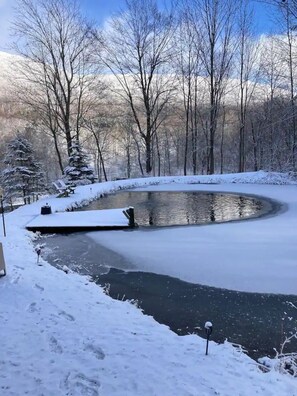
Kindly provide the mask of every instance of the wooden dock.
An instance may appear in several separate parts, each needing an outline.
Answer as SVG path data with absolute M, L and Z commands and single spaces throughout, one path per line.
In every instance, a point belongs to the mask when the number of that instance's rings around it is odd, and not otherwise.
M 83 231 L 106 230 L 113 230 L 131 228 L 135 227 L 134 218 L 134 208 L 122 208 L 120 209 L 96 210 L 88 211 L 66 212 L 61 212 L 46 214 L 41 214 L 36 217 L 26 225 L 26 229 L 34 232 L 38 231 L 42 233 L 69 233 Z

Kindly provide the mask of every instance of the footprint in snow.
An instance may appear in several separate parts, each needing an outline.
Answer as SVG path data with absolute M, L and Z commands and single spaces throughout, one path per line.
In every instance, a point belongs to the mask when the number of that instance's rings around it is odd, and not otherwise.
M 68 373 L 64 381 L 60 385 L 60 387 L 63 387 L 70 391 L 69 395 L 74 396 L 99 396 L 99 392 L 98 390 L 100 386 L 100 382 L 88 377 L 81 373 Z
M 35 284 L 34 287 L 42 292 L 44 291 L 44 287 L 41 286 L 37 284 Z
M 98 346 L 90 344 L 86 344 L 84 349 L 85 351 L 89 351 L 94 354 L 97 359 L 99 360 L 103 360 L 105 358 L 105 354 L 102 349 Z
M 58 315 L 63 317 L 67 320 L 70 321 L 75 321 L 74 315 L 73 317 L 72 315 L 67 313 L 64 311 L 59 311 Z
M 59 353 L 59 354 L 63 353 L 63 349 L 62 347 L 54 336 L 51 336 L 49 340 L 49 345 L 52 352 Z
M 38 311 L 37 307 L 37 303 L 35 302 L 31 303 L 27 308 L 27 311 L 31 313 Z
M 12 278 L 11 283 L 14 284 L 18 284 L 20 279 L 21 279 L 21 275 L 19 275 L 15 278 Z

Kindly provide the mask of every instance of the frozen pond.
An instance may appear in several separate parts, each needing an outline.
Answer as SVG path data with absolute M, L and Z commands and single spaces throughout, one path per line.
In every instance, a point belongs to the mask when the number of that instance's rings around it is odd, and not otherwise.
M 238 292 L 224 289 L 199 285 L 183 281 L 173 277 L 142 271 L 121 255 L 103 246 L 90 237 L 95 232 L 53 236 L 45 238 L 46 246 L 43 253 L 46 259 L 59 268 L 66 265 L 76 272 L 91 276 L 94 281 L 103 286 L 107 285 L 111 296 L 118 299 L 136 300 L 145 313 L 151 315 L 159 322 L 167 325 L 178 334 L 196 333 L 204 337 L 203 325 L 208 319 L 214 323 L 213 339 L 222 343 L 227 337 L 229 341 L 243 345 L 252 356 L 274 355 L 273 348 L 278 349 L 285 336 L 294 330 L 294 323 L 288 319 L 293 315 L 293 310 L 289 303 L 297 304 L 297 296 Z M 144 227 L 152 225 L 154 229 L 161 226 L 231 221 L 267 215 L 278 209 L 276 204 L 257 197 L 228 194 L 194 193 L 123 192 L 103 198 L 93 203 L 85 209 L 107 209 L 113 207 L 135 206 L 136 222 Z M 289 346 L 288 350 L 296 350 L 296 339 Z M 140 232 L 136 231 L 123 231 L 127 233 Z
M 195 225 L 213 223 L 218 223 L 257 217 L 272 210 L 272 206 L 270 202 L 257 197 L 234 194 L 222 193 L 200 192 L 158 192 L 147 191 L 143 192 L 135 191 L 127 191 L 109 195 L 93 202 L 81 210 L 93 210 L 117 208 L 132 206 L 135 208 L 135 219 L 139 226 L 153 226 L 160 227 L 165 226 L 188 225 Z
M 196 333 L 204 337 L 203 323 L 210 319 L 214 325 L 213 339 L 222 343 L 227 337 L 229 341 L 243 345 L 253 357 L 274 354 L 273 348 L 278 348 L 285 336 L 294 330 L 294 324 L 288 319 L 294 312 L 289 303 L 297 304 L 297 296 L 238 292 L 184 282 L 173 277 L 141 271 L 121 255 L 95 242 L 90 236 L 99 232 L 52 236 L 46 239 L 45 258 L 60 269 L 65 264 L 73 270 L 82 274 L 91 276 L 97 283 L 103 286 L 108 285 L 110 295 L 114 298 L 136 300 L 145 313 L 153 316 L 159 322 L 167 325 L 178 334 Z M 266 215 L 278 209 L 272 202 L 253 197 L 239 196 L 234 194 L 178 193 L 123 192 L 103 198 L 93 203 L 85 209 L 105 209 L 113 207 L 135 206 L 137 220 L 143 228 L 150 225 L 156 227 L 177 224 L 195 224 L 228 221 Z M 289 346 L 290 350 L 296 349 L 296 340 Z M 170 208 L 170 215 L 165 213 Z
M 49 262 L 59 268 L 66 264 L 71 269 L 82 274 L 91 276 L 95 282 L 103 286 L 108 285 L 110 297 L 122 300 L 136 300 L 145 313 L 153 316 L 158 322 L 168 325 L 172 330 L 181 335 L 195 333 L 204 336 L 203 324 L 210 319 L 215 327 L 211 338 L 219 343 L 227 339 L 231 342 L 241 344 L 247 349 L 250 356 L 257 357 L 268 355 L 274 356 L 273 347 L 278 349 L 285 336 L 294 330 L 295 323 L 288 318 L 294 316 L 296 311 L 287 303 L 291 302 L 297 305 L 297 296 L 239 292 L 189 283 L 172 277 L 133 270 L 133 266 L 121 256 L 96 243 L 84 233 L 77 233 L 69 235 L 58 235 L 42 238 L 46 245 L 43 255 Z M 294 351 L 297 347 L 297 340 L 293 340 L 288 346 L 287 351 Z

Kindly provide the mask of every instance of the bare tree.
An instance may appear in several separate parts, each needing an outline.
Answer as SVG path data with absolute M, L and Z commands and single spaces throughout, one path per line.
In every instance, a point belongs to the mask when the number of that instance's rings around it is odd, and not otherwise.
M 70 154 L 71 142 L 73 138 L 78 139 L 82 125 L 82 121 L 89 109 L 91 94 L 90 87 L 94 80 L 89 76 L 93 70 L 92 53 L 94 37 L 92 33 L 92 26 L 82 17 L 77 0 L 18 0 L 13 28 L 16 39 L 14 48 L 24 59 L 19 65 L 19 72 L 21 76 L 18 87 L 21 94 L 22 101 L 30 106 L 40 118 L 43 125 L 48 128 L 53 137 L 61 168 L 62 168 L 62 160 L 60 150 L 59 135 L 65 141 L 68 155 Z M 19 89 L 21 84 L 24 89 Z
M 266 156 L 267 162 L 267 168 L 271 170 L 275 168 L 274 159 L 277 151 L 282 149 L 282 144 L 278 129 L 278 122 L 283 116 L 279 111 L 278 106 L 281 88 L 284 84 L 284 80 L 283 71 L 285 67 L 284 62 L 279 52 L 279 39 L 275 36 L 266 36 L 260 45 L 260 60 L 259 69 L 261 80 L 265 85 L 264 100 L 263 106 L 258 103 L 257 116 L 254 116 L 253 126 L 252 130 L 253 134 L 252 138 L 254 147 L 254 168 L 256 168 L 259 161 L 256 157 L 258 153 L 264 150 L 263 144 L 265 143 L 269 148 Z M 260 127 L 262 132 L 262 136 L 258 138 L 258 143 L 256 143 L 255 136 L 255 119 L 261 119 Z
M 130 106 L 139 137 L 145 150 L 145 170 L 148 175 L 152 170 L 152 144 L 154 136 L 163 120 L 161 115 L 165 106 L 169 101 L 173 92 L 173 84 L 168 72 L 168 66 L 171 59 L 172 49 L 173 19 L 171 15 L 158 10 L 156 1 L 152 0 L 126 0 L 126 10 L 118 17 L 112 19 L 105 36 L 105 54 L 104 61 L 106 65 L 116 78 L 120 88 L 117 92 Z
M 271 9 L 272 13 L 276 14 L 276 17 L 278 25 L 278 30 L 281 30 L 279 47 L 282 51 L 283 60 L 286 64 L 284 68 L 284 77 L 288 80 L 287 87 L 290 93 L 290 109 L 291 113 L 290 122 L 290 130 L 291 132 L 289 137 L 290 141 L 291 151 L 290 155 L 291 159 L 291 166 L 295 171 L 296 169 L 297 139 L 297 125 L 296 102 L 296 96 L 297 92 L 296 87 L 295 77 L 297 40 L 296 36 L 297 20 L 297 0 L 284 0 L 280 1 L 274 0 L 267 0 L 267 3 L 272 5 Z
M 193 174 L 197 174 L 198 129 L 198 83 L 198 79 L 201 72 L 200 42 L 200 38 L 197 34 L 198 29 L 193 24 L 193 20 L 188 16 L 187 9 L 181 16 L 175 45 L 178 50 L 176 59 L 177 79 L 180 84 L 182 92 L 185 117 L 185 136 L 184 159 L 184 175 L 187 175 L 189 152 L 189 144 L 191 138 L 191 148 L 192 166 Z
M 239 49 L 238 53 L 239 57 L 239 81 L 240 85 L 239 94 L 239 151 L 238 155 L 239 159 L 238 168 L 239 172 L 245 172 L 245 162 L 246 152 L 245 148 L 246 142 L 246 128 L 248 107 L 253 95 L 257 83 L 258 77 L 257 56 L 258 44 L 252 35 L 252 30 L 253 12 L 250 8 L 250 4 L 249 0 L 241 0 L 239 19 Z
M 104 117 L 102 116 L 98 117 L 98 115 L 93 118 L 89 117 L 84 120 L 84 126 L 91 134 L 95 141 L 96 148 L 97 153 L 96 153 L 98 160 L 97 167 L 97 171 L 100 182 L 102 178 L 101 173 L 102 173 L 104 177 L 104 181 L 108 181 L 105 163 L 104 154 L 105 149 L 108 144 L 109 133 L 109 127 L 108 122 L 104 121 Z
M 203 75 L 207 78 L 209 99 L 209 123 L 208 159 L 207 170 L 209 174 L 213 174 L 215 170 L 215 144 L 217 125 L 220 109 L 221 102 L 226 86 L 227 80 L 230 75 L 231 63 L 237 43 L 235 39 L 235 20 L 237 8 L 237 2 L 230 0 L 194 0 L 188 2 L 188 7 L 189 13 L 197 30 L 197 34 L 200 38 L 201 46 L 201 59 L 203 66 Z
M 292 166 L 295 171 L 296 165 L 296 132 L 297 126 L 296 103 L 296 96 L 295 79 L 294 70 L 296 66 L 295 56 L 296 46 L 296 35 L 295 31 L 296 29 L 297 7 L 297 2 L 292 1 L 292 5 L 290 2 L 286 1 L 280 8 L 285 23 L 286 45 L 286 50 L 287 54 L 286 58 L 287 62 L 290 94 L 290 101 L 292 116 L 292 129 L 291 146 Z

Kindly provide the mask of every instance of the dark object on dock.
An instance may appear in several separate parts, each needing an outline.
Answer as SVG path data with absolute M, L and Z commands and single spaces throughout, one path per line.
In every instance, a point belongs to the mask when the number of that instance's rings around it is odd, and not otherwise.
M 135 207 L 129 207 L 129 208 L 124 210 L 123 212 L 126 217 L 128 218 L 129 222 L 129 227 L 133 228 L 134 227 L 138 224 L 135 223 L 134 208 Z
M 41 215 L 47 215 L 52 213 L 51 209 L 51 205 L 50 207 L 47 203 L 46 205 L 41 207 Z

